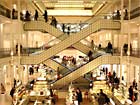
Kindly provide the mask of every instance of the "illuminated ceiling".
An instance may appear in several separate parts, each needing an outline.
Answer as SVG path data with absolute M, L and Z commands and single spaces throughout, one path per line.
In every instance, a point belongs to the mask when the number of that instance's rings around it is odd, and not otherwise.
M 50 15 L 65 16 L 63 15 L 70 16 L 68 15 L 81 16 L 92 16 L 104 6 L 105 6 L 105 4 L 110 2 L 112 0 L 33 0 L 32 2 L 38 9 L 39 10 L 41 11 L 39 12 L 44 12 L 44 9 L 47 9 L 48 10 L 48 14 Z
M 11 8 L 13 4 L 19 5 L 18 4 L 19 1 L 20 3 L 21 12 L 23 10 L 28 10 L 32 13 L 34 13 L 34 10 L 37 9 L 40 14 L 43 14 L 45 9 L 47 9 L 48 13 L 48 15 L 59 16 L 91 16 L 95 15 L 99 12 L 106 9 L 106 6 L 107 8 L 109 4 L 110 6 L 113 2 L 117 1 L 121 1 L 119 0 L 1 0 L 1 3 L 5 3 L 7 6 Z

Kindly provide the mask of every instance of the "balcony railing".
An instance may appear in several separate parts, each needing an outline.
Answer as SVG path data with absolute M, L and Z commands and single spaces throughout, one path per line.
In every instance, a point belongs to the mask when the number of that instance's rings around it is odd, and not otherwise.
M 10 18 L 11 10 L 5 7 L 0 4 L 0 15 L 2 15 L 6 17 Z
M 49 49 L 50 47 L 43 49 L 40 47 L 26 47 L 22 48 L 21 52 L 21 56 L 27 56 L 40 54 L 42 50 L 43 51 Z M 11 56 L 11 52 L 13 49 L 13 55 L 16 56 L 17 55 L 16 48 L 11 49 L 13 48 L 0 48 L 0 58 L 8 57 Z M 130 52 L 130 56 L 135 57 L 136 57 L 140 58 L 140 48 L 133 48 Z M 120 55 L 120 51 L 121 52 L 119 49 L 121 48 L 113 48 L 112 52 L 114 56 L 115 55 Z M 97 50 L 105 52 L 108 53 L 112 53 L 108 51 L 109 50 L 105 48 L 101 48 Z M 123 56 L 127 56 L 128 54 L 123 51 Z

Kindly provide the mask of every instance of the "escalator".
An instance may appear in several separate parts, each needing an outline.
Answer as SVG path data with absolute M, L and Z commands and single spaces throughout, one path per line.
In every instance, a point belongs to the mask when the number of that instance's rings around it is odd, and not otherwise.
M 49 67 L 50 67 L 54 70 L 57 70 L 59 66 L 59 70 L 65 70 L 65 68 L 67 72 L 67 68 L 58 63 L 51 59 L 49 59 L 43 62 L 43 63 Z
M 71 35 L 64 39 L 59 43 L 56 45 L 55 45 L 47 50 L 38 55 L 34 56 L 27 56 L 21 59 L 21 64 L 38 64 L 48 59 L 52 56 L 57 54 L 58 53 L 62 51 L 68 47 L 76 43 L 85 38 L 89 35 L 97 31 L 104 29 L 115 30 L 119 30 L 120 28 L 120 24 L 121 23 L 110 20 L 103 20 L 105 19 L 97 21 L 93 24 L 89 25 L 90 26 L 86 28 L 75 34 L 71 34 Z
M 50 25 L 49 24 L 42 21 L 33 21 L 25 23 L 24 28 L 25 31 L 29 31 L 33 30 L 47 32 L 54 36 L 60 40 L 63 40 L 67 37 L 69 36 L 66 34 L 65 34 L 59 30 Z M 78 50 L 86 54 L 87 54 L 87 51 L 94 50 L 92 48 L 88 47 L 87 46 L 82 44 L 83 43 L 78 42 L 78 43 L 73 44 L 75 45 L 71 45 Z M 98 21 L 101 21 L 101 19 L 99 20 L 98 18 Z M 93 22 L 96 23 L 96 21 Z
M 99 66 L 103 64 L 120 64 L 120 60 L 119 56 L 115 56 L 105 55 L 104 56 L 100 56 L 96 58 L 90 62 L 73 71 L 69 72 L 66 74 L 60 79 L 54 82 L 52 82 L 54 87 L 57 87 L 55 86 L 59 87 L 64 86 L 68 84 L 74 80 L 75 80 L 80 77 L 89 72 L 93 70 Z

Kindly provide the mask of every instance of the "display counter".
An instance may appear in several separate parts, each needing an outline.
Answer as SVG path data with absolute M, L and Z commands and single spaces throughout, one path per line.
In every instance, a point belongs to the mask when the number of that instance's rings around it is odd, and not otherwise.
M 29 101 L 37 101 L 35 100 L 42 101 L 48 99 L 49 99 L 50 93 L 49 87 L 48 87 L 47 83 L 46 78 L 38 77 L 40 78 L 37 78 L 36 82 L 35 82 L 33 87 L 33 91 L 30 92 L 29 97 Z
M 31 91 L 29 95 L 29 101 L 34 101 L 38 100 L 41 101 L 45 99 L 49 99 L 50 92 L 48 91 Z

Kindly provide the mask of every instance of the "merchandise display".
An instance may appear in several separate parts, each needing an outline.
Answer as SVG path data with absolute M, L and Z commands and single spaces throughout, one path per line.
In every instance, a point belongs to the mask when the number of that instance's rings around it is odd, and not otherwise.
M 26 90 L 24 86 L 23 86 L 21 82 L 18 82 L 15 89 L 14 98 L 13 96 L 14 100 L 13 101 L 14 105 L 27 105 L 28 101 L 29 102 L 28 98 L 28 94 L 26 94 Z
M 75 98 L 77 97 L 75 89 L 73 85 L 71 84 L 70 84 L 68 92 L 68 96 L 66 98 L 66 105 L 78 105 L 78 100 Z
M 38 101 L 35 103 L 41 102 L 45 100 L 49 100 L 50 92 L 49 87 L 47 83 L 46 78 L 39 77 L 38 79 L 37 77 L 37 79 L 33 86 L 33 90 L 30 92 L 29 96 L 29 100 L 32 101 Z

